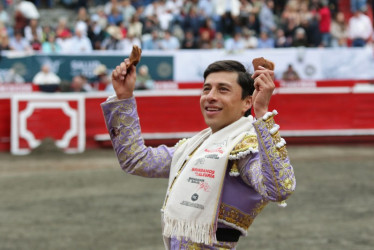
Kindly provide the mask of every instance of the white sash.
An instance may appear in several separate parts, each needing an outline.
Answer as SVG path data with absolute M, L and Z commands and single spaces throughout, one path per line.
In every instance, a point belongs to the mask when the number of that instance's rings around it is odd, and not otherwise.
M 164 204 L 163 215 L 163 235 L 168 238 L 175 237 L 179 238 L 186 237 L 197 243 L 203 243 L 211 246 L 216 240 L 215 236 L 220 197 L 228 161 L 228 157 L 231 151 L 240 140 L 248 133 L 254 134 L 254 130 L 252 125 L 253 117 L 241 117 L 239 120 L 213 134 L 209 128 L 202 131 L 177 148 L 172 160 L 168 190 Z M 192 157 L 189 156 L 193 153 Z

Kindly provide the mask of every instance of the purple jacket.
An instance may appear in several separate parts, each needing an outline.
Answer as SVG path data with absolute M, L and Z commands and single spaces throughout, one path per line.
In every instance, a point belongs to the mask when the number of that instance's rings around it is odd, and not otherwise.
M 279 126 L 274 123 L 273 115 L 269 113 L 265 118 L 259 119 L 253 123 L 257 136 L 258 152 L 250 154 L 238 161 L 239 176 L 235 177 L 228 174 L 234 161 L 230 160 L 224 183 L 218 218 L 218 227 L 228 227 L 238 229 L 244 236 L 255 218 L 268 203 L 269 201 L 282 202 L 294 191 L 296 183 L 294 173 L 287 154 L 284 141 L 278 133 Z M 153 178 L 168 178 L 172 159 L 175 148 L 162 145 L 156 148 L 146 147 L 142 138 L 135 99 L 131 98 L 124 100 L 109 99 L 101 105 L 112 143 L 122 169 L 130 174 Z

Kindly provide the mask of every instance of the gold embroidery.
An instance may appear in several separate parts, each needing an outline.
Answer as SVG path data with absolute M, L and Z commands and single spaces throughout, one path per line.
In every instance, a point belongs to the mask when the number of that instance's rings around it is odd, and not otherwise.
M 253 222 L 255 218 L 263 209 L 267 204 L 269 202 L 262 200 L 260 201 L 262 202 L 257 203 L 255 207 L 250 214 L 247 214 L 234 207 L 224 203 L 221 204 L 218 218 L 232 224 L 244 229 L 244 230 L 248 230 L 248 229 Z
M 246 135 L 234 148 L 230 153 L 230 155 L 235 155 L 239 153 L 239 152 L 243 152 L 251 148 L 253 149 L 257 149 L 258 147 L 258 143 L 257 136 L 255 135 Z
M 277 132 L 276 132 L 276 133 L 272 135 L 272 137 L 274 141 L 275 144 L 279 143 L 280 141 L 281 143 L 281 137 L 278 130 Z
M 285 146 L 283 146 L 278 149 L 278 150 L 282 160 L 286 159 L 288 157 L 288 153 Z
M 265 153 L 268 159 L 267 160 L 267 161 L 271 168 L 273 175 L 273 181 L 275 184 L 279 200 L 281 197 L 279 185 L 277 181 L 276 174 L 276 172 L 273 165 L 274 159 L 276 157 L 270 157 L 269 152 L 266 147 L 265 143 L 264 142 L 263 136 L 266 137 L 266 135 L 262 135 L 261 134 L 259 129 L 256 125 L 255 128 L 258 134 L 262 136 L 260 136 L 261 143 Z M 275 145 L 273 145 L 270 150 L 271 152 L 272 150 L 274 154 Z M 258 124 L 261 125 L 261 124 L 262 123 Z M 266 139 L 268 139 L 267 137 Z
M 266 126 L 268 130 L 269 130 L 274 127 L 275 123 L 274 118 L 273 120 L 273 116 L 272 116 L 266 120 L 265 123 Z
M 286 197 L 293 192 L 295 180 L 292 168 L 287 159 L 288 155 L 286 148 L 284 145 L 277 149 L 276 145 L 278 140 L 275 140 L 273 135 L 270 134 L 265 123 L 260 121 L 255 123 L 255 128 L 257 132 L 260 136 L 259 137 L 264 154 L 261 154 L 261 157 L 267 156 L 265 160 L 269 165 L 273 174 L 273 180 L 277 193 L 276 193 L 278 200 L 282 199 L 282 196 Z M 275 138 L 279 138 L 280 142 L 281 140 L 279 133 L 275 133 Z

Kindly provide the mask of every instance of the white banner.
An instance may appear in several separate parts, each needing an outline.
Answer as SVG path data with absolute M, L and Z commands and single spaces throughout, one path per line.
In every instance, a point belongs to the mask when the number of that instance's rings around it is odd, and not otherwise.
M 274 49 L 266 49 L 246 50 L 235 54 L 227 52 L 223 50 L 190 50 L 176 51 L 174 55 L 174 80 L 178 82 L 196 82 L 203 81 L 203 73 L 206 67 L 214 61 L 230 59 L 239 61 L 253 73 L 252 60 L 257 57 L 263 57 L 275 62 L 275 74 L 277 79 L 281 79 L 283 73 L 287 68 L 290 63 L 303 80 L 349 79 L 374 79 L 374 59 L 372 47 L 364 48 L 296 48 Z

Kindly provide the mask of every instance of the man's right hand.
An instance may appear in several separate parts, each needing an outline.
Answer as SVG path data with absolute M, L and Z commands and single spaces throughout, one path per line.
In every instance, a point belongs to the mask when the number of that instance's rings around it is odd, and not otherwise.
M 135 88 L 136 76 L 136 67 L 132 65 L 130 67 L 130 61 L 127 57 L 125 60 L 112 71 L 112 83 L 118 99 L 127 99 L 132 97 L 133 96 L 133 92 Z

